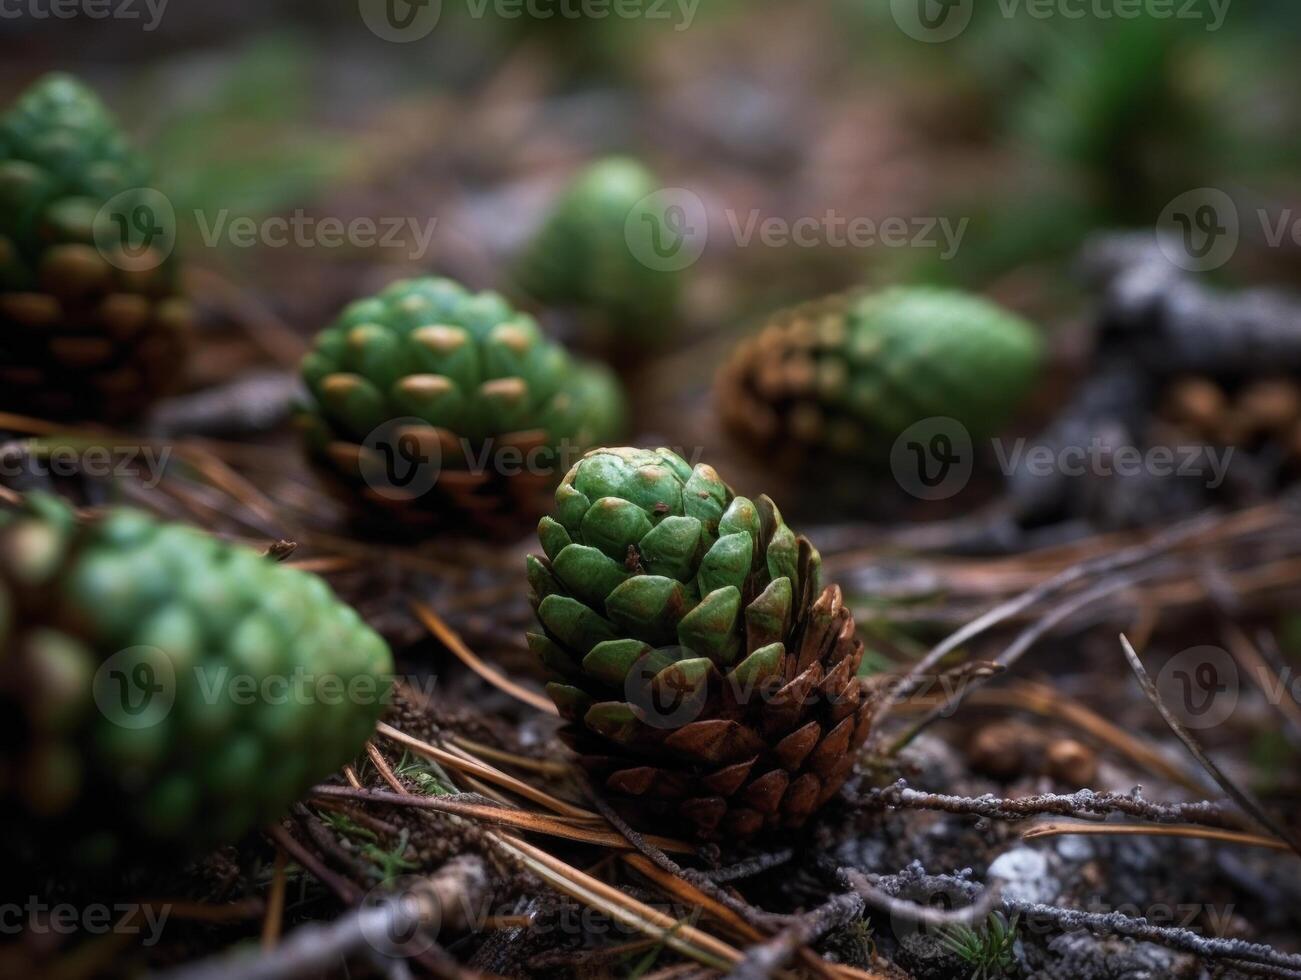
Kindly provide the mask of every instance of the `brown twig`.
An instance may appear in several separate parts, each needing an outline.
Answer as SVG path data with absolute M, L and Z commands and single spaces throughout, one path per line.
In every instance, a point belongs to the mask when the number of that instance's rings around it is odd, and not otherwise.
M 1143 824 L 1070 824 L 1048 823 L 1028 829 L 1021 838 L 1027 840 L 1068 835 L 1168 836 L 1183 838 L 1197 838 L 1290 852 L 1290 846 L 1276 839 L 1237 831 L 1191 826 L 1151 826 Z
M 262 949 L 272 949 L 279 940 L 282 926 L 286 887 L 286 858 L 284 849 L 277 847 L 273 870 L 273 875 L 267 901 L 267 907 L 261 937 Z
M 923 792 L 908 788 L 901 779 L 894 785 L 871 791 L 858 799 L 861 804 L 936 811 L 1007 821 L 1017 821 L 1050 815 L 1097 821 L 1115 814 L 1144 819 L 1158 824 L 1192 823 L 1225 830 L 1241 830 L 1242 819 L 1216 802 L 1170 803 L 1144 800 L 1136 795 L 1096 792 L 1086 789 L 1070 794 L 1047 794 L 1005 799 L 992 796 L 969 797 Z

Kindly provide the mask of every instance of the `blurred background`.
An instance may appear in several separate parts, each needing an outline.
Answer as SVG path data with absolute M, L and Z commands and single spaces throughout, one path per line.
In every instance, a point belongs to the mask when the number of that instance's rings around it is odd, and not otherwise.
M 693 277 L 691 318 L 712 327 L 787 300 L 872 279 L 940 279 L 997 291 L 1035 286 L 1035 301 L 1061 302 L 1054 273 L 1090 230 L 1102 226 L 1151 227 L 1172 198 L 1195 187 L 1222 187 L 1245 205 L 1279 213 L 1296 204 L 1298 90 L 1295 54 L 1301 11 L 1291 0 L 1197 0 L 1139 5 L 1092 0 L 955 4 L 949 20 L 967 26 L 949 40 L 916 39 L 915 2 L 700 0 L 450 0 L 409 6 L 402 0 L 319 3 L 297 0 L 195 4 L 121 0 L 60 8 L 46 0 L 7 0 L 0 21 L 0 96 L 6 101 L 46 70 L 72 69 L 99 90 L 158 168 L 156 181 L 176 206 L 191 259 L 240 276 L 306 328 L 398 266 L 436 269 L 494 286 L 496 259 L 527 234 L 551 191 L 582 162 L 609 151 L 632 152 L 650 163 L 667 185 L 690 187 L 710 208 L 710 243 Z M 210 247 L 202 234 L 223 212 L 233 218 L 291 214 L 300 207 L 315 215 L 438 218 L 428 252 L 413 260 L 406 249 L 238 247 L 224 234 Z M 926 218 L 968 223 L 959 247 L 742 244 L 727 218 L 757 210 L 765 217 Z M 1296 248 L 1270 248 L 1256 222 L 1245 222 L 1243 254 L 1226 275 L 1293 270 Z
M 433 271 L 481 288 L 511 289 L 507 270 L 557 194 L 584 164 L 611 152 L 635 155 L 664 183 L 697 194 L 708 216 L 703 252 L 689 269 L 674 347 L 636 384 L 638 434 L 683 445 L 726 441 L 698 434 L 710 375 L 735 337 L 784 304 L 863 284 L 920 281 L 957 285 L 991 294 L 1047 328 L 1064 378 L 1072 372 L 1072 320 L 1086 307 L 1070 267 L 1083 241 L 1098 228 L 1154 229 L 1179 195 L 1209 187 L 1230 195 L 1242 217 L 1238 247 L 1210 276 L 1229 284 L 1296 281 L 1300 247 L 1288 228 L 1298 202 L 1297 44 L 1301 9 L 1289 0 L 1185 0 L 1139 4 L 1093 0 L 969 2 L 830 0 L 801 4 L 751 0 L 432 0 L 363 0 L 334 4 L 294 0 L 192 4 L 123 0 L 60 7 L 47 0 L 7 0 L 0 21 L 0 102 L 52 69 L 74 70 L 101 93 L 156 168 L 155 183 L 174 205 L 193 289 L 208 320 L 250 327 L 227 336 L 213 328 L 191 383 L 198 388 L 280 355 L 283 363 L 345 303 L 405 274 Z M 330 238 L 328 223 L 373 220 L 388 240 L 379 244 Z M 297 221 L 300 233 L 277 239 L 240 232 L 272 216 Z M 852 222 L 874 230 L 869 240 L 846 240 Z M 787 236 L 762 232 L 771 219 Z
M 1224 289 L 1301 284 L 1301 4 L 1291 0 L 626 0 L 227 0 L 0 0 L 0 106 L 50 70 L 72 71 L 98 92 L 154 167 L 153 185 L 170 201 L 203 336 L 185 386 L 226 393 L 169 432 L 212 434 L 196 424 L 254 393 L 231 383 L 262 372 L 277 382 L 268 416 L 229 437 L 285 449 L 259 470 L 259 489 L 316 530 L 327 502 L 276 483 L 301 456 L 283 395 L 310 340 L 349 302 L 406 275 L 443 274 L 532 308 L 552 334 L 584 349 L 583 327 L 522 291 L 514 269 L 557 198 L 586 165 L 614 153 L 642 160 L 665 190 L 699 206 L 680 304 L 653 340 L 619 353 L 632 402 L 630 444 L 698 448 L 741 493 L 771 492 L 793 524 L 808 528 L 842 582 L 872 648 L 866 670 L 889 670 L 917 660 L 929 642 L 1064 567 L 1118 549 L 1127 539 L 1062 532 L 1078 549 L 991 562 L 894 563 L 890 549 L 962 555 L 963 533 L 888 537 L 881 528 L 896 520 L 969 515 L 1003 493 L 1003 480 L 989 464 L 952 500 L 925 501 L 879 471 L 866 483 L 847 465 L 836 489 L 741 450 L 721 430 L 711 399 L 715 373 L 737 342 L 784 306 L 862 286 L 928 282 L 980 292 L 1027 316 L 1048 338 L 1049 367 L 1011 433 L 1040 433 L 1092 376 L 1099 297 L 1079 275 L 1080 250 L 1100 231 L 1177 232 L 1211 200 L 1237 211 L 1236 234 L 1199 269 L 1198 283 Z M 1116 659 L 1116 622 L 1152 636 L 1160 610 L 1175 610 L 1170 648 L 1203 642 L 1223 626 L 1197 545 L 1181 558 L 1189 587 L 1103 608 L 1077 643 L 1053 643 L 1064 692 L 1090 701 L 1127 731 L 1165 732 Z M 411 578 L 477 651 L 523 675 L 533 661 L 519 640 L 531 619 L 516 550 L 466 548 Z M 1255 786 L 1295 814 L 1297 737 L 1264 710 L 1215 735 L 1235 744 Z M 346 569 L 333 583 L 372 623 L 410 648 L 428 640 L 402 607 L 397 561 Z M 1275 580 L 1262 573 L 1251 587 L 1290 657 L 1301 650 L 1292 552 Z M 1086 525 L 1089 532 L 1170 520 L 1180 509 L 1142 483 L 1145 513 Z M 1282 536 L 1247 546 L 1225 533 L 1217 561 L 1264 564 L 1271 547 L 1296 548 Z M 509 699 L 484 700 L 480 681 L 448 683 L 453 703 L 500 713 Z M 1261 890 L 1260 906 L 1278 910 L 1282 942 L 1296 939 L 1286 891 Z M 1028 551 L 1047 539 L 992 537 L 969 551 Z M 1170 863 L 1175 884 L 1191 890 L 1202 858 Z M 1051 520 L 1094 517 L 1081 490 Z M 1101 425 L 1085 413 L 1063 439 L 1088 440 Z M 1240 502 L 1257 503 L 1279 487 L 1269 471 Z M 1155 398 L 1134 398 L 1137 415 L 1156 414 Z M 1301 472 L 1300 435 L 1285 474 Z M 1292 376 L 1291 408 L 1301 414 L 1301 387 Z M 954 742 L 988 747 L 962 728 Z M 1101 783 L 1132 787 L 1129 770 Z M 1045 726 L 1062 712 L 1049 698 Z M 972 852 L 955 843 L 955 866 Z

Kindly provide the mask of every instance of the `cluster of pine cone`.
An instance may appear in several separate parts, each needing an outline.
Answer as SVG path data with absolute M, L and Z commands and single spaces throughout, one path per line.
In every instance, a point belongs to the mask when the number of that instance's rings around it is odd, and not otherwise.
M 819 553 L 786 525 L 772 500 L 739 496 L 706 464 L 690 465 L 669 450 L 593 449 L 619 438 L 625 422 L 624 394 L 609 368 L 577 358 L 507 298 L 434 277 L 403 280 L 348 306 L 315 340 L 301 367 L 305 393 L 296 416 L 309 456 L 326 483 L 370 525 L 418 538 L 451 529 L 506 536 L 544 514 L 556 483 L 556 510 L 538 526 L 545 554 L 530 560 L 529 577 L 541 627 L 529 644 L 560 680 L 549 686 L 585 766 L 621 804 L 708 840 L 799 826 L 842 786 L 871 727 L 871 707 L 856 677 L 863 650 L 838 588 L 822 583 Z M 389 666 L 388 649 L 319 582 L 194 533 L 127 512 L 85 524 L 48 500 L 0 525 L 0 597 L 8 614 L 1 691 L 22 721 L 0 755 L 14 842 L 39 854 L 48 830 L 74 842 L 78 860 L 109 866 L 139 841 L 198 844 L 227 839 L 280 812 L 299 791 L 355 753 L 376 720 L 375 706 L 246 708 L 203 699 L 192 675 L 203 667 L 242 669 L 258 680 L 295 667 L 377 677 Z M 149 207 L 148 170 L 96 96 L 71 78 L 53 75 L 34 86 L 0 122 L 0 382 L 12 404 L 54 416 L 104 420 L 140 413 L 180 376 L 189 311 L 178 295 L 171 218 Z M 877 457 L 907 425 L 933 415 L 959 416 L 979 435 L 999 426 L 1029 387 L 1040 357 L 1036 330 L 992 304 L 953 291 L 902 289 L 830 300 L 780 315 L 721 369 L 720 411 L 733 430 L 765 453 Z M 587 168 L 561 197 L 514 270 L 521 298 L 572 312 L 606 352 L 667 337 L 677 314 L 681 277 L 638 256 L 629 235 L 675 230 L 653 175 L 634 160 L 613 158 Z M 165 674 L 170 709 L 152 725 L 120 724 L 134 682 L 151 696 Z M 107 819 L 86 821 L 89 794 L 106 803 Z M 138 663 L 115 665 L 120 650 L 153 650 Z

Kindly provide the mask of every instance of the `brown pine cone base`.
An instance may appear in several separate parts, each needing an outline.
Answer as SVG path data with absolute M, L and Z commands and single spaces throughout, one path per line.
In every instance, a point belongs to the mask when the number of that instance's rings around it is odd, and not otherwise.
M 116 272 L 90 246 L 68 245 L 53 248 L 45 264 L 44 291 L 0 293 L 0 406 L 14 412 L 51 418 L 116 422 L 134 417 L 179 386 L 191 344 L 192 314 L 188 303 L 163 288 L 147 289 L 148 283 L 124 282 L 130 275 Z
M 672 825 L 701 840 L 738 839 L 802 826 L 813 812 L 841 790 L 871 730 L 874 702 L 866 696 L 857 674 L 864 650 L 838 586 L 829 586 L 813 604 L 772 677 L 752 691 L 736 690 L 719 675 L 712 676 L 703 702 L 685 707 L 674 692 L 699 692 L 695 681 L 684 677 L 637 699 L 644 708 L 637 732 L 627 745 L 617 748 L 608 740 L 594 738 L 580 723 L 565 727 L 560 736 L 578 753 L 580 763 L 636 827 Z M 681 712 L 700 719 L 670 728 Z
M 847 416 L 829 416 L 817 396 L 818 352 L 843 344 L 845 326 L 841 314 L 850 297 L 833 296 L 792 307 L 775 315 L 756 335 L 742 340 L 717 375 L 715 391 L 720 415 L 726 427 L 736 438 L 773 459 L 780 468 L 796 468 L 823 446 L 848 455 L 869 444 L 871 434 Z
M 489 466 L 480 471 L 441 465 L 432 486 L 414 485 L 408 494 L 392 484 L 377 490 L 378 480 L 366 480 L 365 472 L 377 474 L 384 472 L 384 461 L 374 450 L 354 442 L 332 441 L 311 457 L 314 469 L 328 491 L 344 505 L 356 527 L 384 536 L 410 539 L 445 532 L 467 532 L 501 541 L 519 539 L 531 530 L 550 504 L 550 495 L 560 475 L 554 471 L 501 473 Z M 449 464 L 461 455 L 461 446 L 451 433 L 431 427 L 410 427 L 403 429 L 427 446 L 438 444 L 433 456 Z M 546 433 L 539 430 L 500 436 L 494 444 L 516 450 L 525 456 L 547 445 Z

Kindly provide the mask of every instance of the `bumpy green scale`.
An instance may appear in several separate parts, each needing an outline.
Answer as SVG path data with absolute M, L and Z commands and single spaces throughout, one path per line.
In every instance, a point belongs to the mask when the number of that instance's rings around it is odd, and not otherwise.
M 564 679 L 547 687 L 562 715 L 574 723 L 571 736 L 588 767 L 636 811 L 660 813 L 703 837 L 752 834 L 773 826 L 796 826 L 840 788 L 870 728 L 870 710 L 856 679 L 862 648 L 837 587 L 823 587 L 818 551 L 787 527 L 771 499 L 737 497 L 708 464 L 691 465 L 669 450 L 604 449 L 591 452 L 570 471 L 556 492 L 556 516 L 542 518 L 538 532 L 546 557 L 530 556 L 527 567 L 542 633 L 529 635 L 529 644 L 545 665 Z
M 681 289 L 681 272 L 653 268 L 637 257 L 629 241 L 629 227 L 637 234 L 646 220 L 662 226 L 667 218 L 652 196 L 663 187 L 645 166 L 631 158 L 614 157 L 601 160 L 582 171 L 563 193 L 518 264 L 517 277 L 522 289 L 539 301 L 575 312 L 590 338 L 603 346 L 639 345 L 662 340 L 672 332 Z
M 175 238 L 174 215 L 148 187 L 149 167 L 130 146 L 109 112 L 93 92 L 68 75 L 52 74 L 35 83 L 0 119 L 0 349 L 0 401 L 29 411 L 119 417 L 133 414 L 174 384 L 185 349 L 190 313 L 176 294 L 176 263 L 169 250 Z
M 155 855 L 177 853 L 227 842 L 285 812 L 292 800 L 360 752 L 388 698 L 393 663 L 386 643 L 333 595 L 325 581 L 188 527 L 164 523 L 142 512 L 122 508 L 84 525 L 55 497 L 31 496 L 25 510 L 0 516 L 0 704 L 8 721 L 0 752 L 0 790 L 7 851 L 18 860 L 105 868 Z
M 302 363 L 302 373 L 311 397 L 301 418 L 311 450 L 369 502 L 437 523 L 453 517 L 492 518 L 526 502 L 514 492 L 555 485 L 547 476 L 563 449 L 590 447 L 621 430 L 625 411 L 621 389 L 608 368 L 573 359 L 563 347 L 545 337 L 532 317 L 514 310 L 501 296 L 491 292 L 471 293 L 449 279 L 424 278 L 395 282 L 374 297 L 354 302 L 317 339 Z M 394 486 L 377 487 L 375 478 L 384 471 L 375 443 L 405 439 L 422 448 L 421 458 L 435 460 L 439 470 L 434 486 L 413 485 L 410 501 Z M 508 446 L 533 454 L 524 472 L 502 471 L 499 452 Z
M 779 313 L 755 336 L 743 342 L 720 372 L 718 387 L 721 413 L 731 430 L 764 447 L 824 450 L 872 459 L 887 457 L 897 436 L 914 423 L 933 417 L 951 417 L 962 423 L 974 438 L 994 434 L 1010 417 L 1034 383 L 1042 356 L 1040 335 L 1030 323 L 984 299 L 957 291 L 926 287 L 895 287 L 876 293 L 815 301 Z

